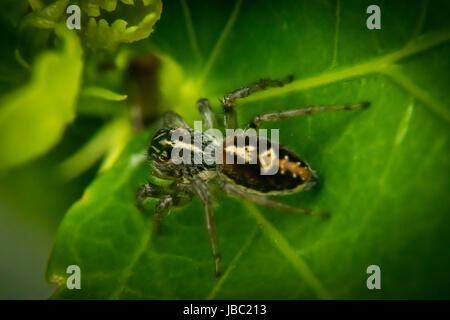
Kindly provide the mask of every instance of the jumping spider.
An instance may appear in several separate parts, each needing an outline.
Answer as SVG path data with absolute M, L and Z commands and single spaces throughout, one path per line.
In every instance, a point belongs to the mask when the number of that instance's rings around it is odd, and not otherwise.
M 237 163 L 231 164 L 208 164 L 203 162 L 199 164 L 175 164 L 170 156 L 175 143 L 170 139 L 174 130 L 184 130 L 190 133 L 195 133 L 180 116 L 173 112 L 168 112 L 162 117 L 159 128 L 155 133 L 148 151 L 148 159 L 152 163 L 154 176 L 175 181 L 169 186 L 160 186 L 149 183 L 142 185 L 137 191 L 136 195 L 137 205 L 141 211 L 145 212 L 143 202 L 150 197 L 159 199 L 155 207 L 154 218 L 154 233 L 158 235 L 163 217 L 171 207 L 184 205 L 192 200 L 193 196 L 197 195 L 203 203 L 206 225 L 208 231 L 215 263 L 215 270 L 216 276 L 220 276 L 220 258 L 214 213 L 214 187 L 218 186 L 228 195 L 275 209 L 303 214 L 325 216 L 325 214 L 290 206 L 270 199 L 268 195 L 278 195 L 289 194 L 306 190 L 314 186 L 318 181 L 315 173 L 305 161 L 292 151 L 278 144 L 278 155 L 270 155 L 272 141 L 267 139 L 269 156 L 278 163 L 279 171 L 274 175 L 260 175 L 260 169 L 262 165 L 259 152 L 256 164 L 250 164 L 246 159 L 242 165 Z M 292 81 L 292 75 L 283 80 L 262 79 L 252 85 L 235 90 L 225 95 L 221 101 L 224 112 L 224 124 L 226 129 L 237 129 L 237 115 L 235 109 L 235 103 L 237 99 L 244 98 L 251 94 L 269 87 L 280 87 Z M 262 123 L 287 118 L 310 115 L 316 112 L 350 110 L 368 107 L 369 103 L 363 102 L 355 104 L 320 106 L 311 106 L 279 112 L 267 113 L 257 115 L 248 126 L 257 130 Z M 215 127 L 215 116 L 207 99 L 199 99 L 197 105 L 203 121 L 203 126 L 206 130 Z M 230 151 L 229 144 L 224 143 L 231 137 L 215 142 L 223 145 L 223 156 Z M 243 153 L 238 153 L 235 140 L 231 143 L 233 155 L 238 158 Z M 190 143 L 185 145 L 183 150 L 192 153 L 194 148 L 194 139 Z M 206 142 L 215 140 L 214 138 L 198 132 Z M 265 138 L 257 136 L 258 141 Z

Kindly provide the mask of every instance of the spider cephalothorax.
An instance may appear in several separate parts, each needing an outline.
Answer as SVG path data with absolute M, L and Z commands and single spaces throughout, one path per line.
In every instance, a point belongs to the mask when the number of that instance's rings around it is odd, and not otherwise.
M 201 132 L 197 132 L 189 128 L 180 127 L 178 128 L 161 128 L 155 133 L 148 151 L 148 159 L 152 162 L 153 168 L 157 171 L 159 175 L 181 182 L 189 183 L 193 179 L 200 177 L 204 180 L 208 180 L 208 178 L 214 176 L 217 169 L 217 164 L 213 162 L 204 161 L 205 147 L 216 142 L 213 138 Z M 172 157 L 173 153 L 177 148 L 182 153 L 190 153 L 190 161 L 179 163 Z M 202 157 L 201 161 L 195 161 L 196 157 L 199 153 Z M 201 142 L 196 144 L 194 140 L 198 137 L 201 138 Z M 184 137 L 187 138 L 181 141 L 175 137 Z M 176 116 L 175 114 L 169 113 L 168 115 Z
M 276 209 L 304 214 L 325 216 L 325 214 L 291 206 L 272 200 L 269 196 L 299 192 L 313 187 L 318 181 L 317 175 L 306 162 L 294 152 L 267 138 L 247 131 L 221 138 L 208 134 L 208 130 L 214 129 L 215 117 L 207 99 L 199 99 L 198 106 L 206 132 L 192 129 L 186 123 L 177 113 L 169 112 L 164 115 L 148 149 L 148 158 L 152 164 L 154 175 L 160 178 L 170 179 L 175 182 L 168 186 L 160 186 L 148 183 L 140 187 L 137 193 L 137 204 L 140 209 L 144 210 L 143 202 L 147 198 L 152 197 L 160 199 L 155 207 L 154 220 L 155 233 L 159 233 L 163 216 L 171 207 L 183 205 L 191 200 L 195 195 L 203 201 L 207 229 L 210 237 L 215 264 L 216 275 L 220 275 L 220 259 L 214 215 L 214 187 L 219 187 L 229 195 L 265 206 Z M 281 86 L 291 81 L 292 76 L 283 81 L 263 79 L 252 85 L 238 89 L 228 94 L 221 100 L 225 116 L 224 120 L 226 129 L 237 129 L 237 116 L 235 110 L 235 100 L 249 95 L 270 86 Z M 279 112 L 261 114 L 253 119 L 247 128 L 256 129 L 264 122 L 312 114 L 316 112 L 347 110 L 367 107 L 370 103 L 346 104 L 345 105 L 313 106 Z

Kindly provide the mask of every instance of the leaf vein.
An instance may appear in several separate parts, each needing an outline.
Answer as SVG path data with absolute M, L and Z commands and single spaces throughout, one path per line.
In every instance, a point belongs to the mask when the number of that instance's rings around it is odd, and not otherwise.
M 135 267 L 143 253 L 145 252 L 148 246 L 150 239 L 151 231 L 149 231 L 144 233 L 143 237 L 141 239 L 140 244 L 135 253 L 128 267 L 124 269 L 123 274 L 121 278 L 118 282 L 119 284 L 116 290 L 111 294 L 110 299 L 119 299 L 120 295 L 126 287 L 126 283 L 128 279 L 131 275 L 134 267 Z
M 230 31 L 234 24 L 240 9 L 241 4 L 243 0 L 238 0 L 225 26 L 214 47 L 208 59 L 198 83 L 202 84 L 208 75 L 210 71 L 212 66 L 216 60 L 225 40 L 228 36 Z
M 193 26 L 192 18 L 190 12 L 190 10 L 186 2 L 186 0 L 180 0 L 185 20 L 187 30 L 190 43 L 195 56 L 199 63 L 202 63 L 202 57 L 198 44 L 197 38 L 194 27 Z
M 421 5 L 420 14 L 418 20 L 418 22 L 413 33 L 413 35 L 411 39 L 413 41 L 420 33 L 424 24 L 428 8 L 429 0 L 423 0 Z
M 337 62 L 337 56 L 339 37 L 340 17 L 340 0 L 337 0 L 336 3 L 336 15 L 335 28 L 334 43 L 332 60 L 329 69 L 333 69 L 335 66 Z
M 396 134 L 395 133 L 393 144 L 388 157 L 384 166 L 383 165 L 383 170 L 380 175 L 379 181 L 378 198 L 386 188 L 385 186 L 387 174 L 389 173 L 395 153 L 398 147 L 403 140 L 407 132 L 411 118 L 415 102 L 411 101 L 400 120 L 399 123 Z
M 428 109 L 430 111 L 447 122 L 450 122 L 450 114 L 445 106 L 436 100 L 432 97 L 425 91 L 415 84 L 398 70 L 398 68 L 391 67 L 383 70 L 382 69 L 382 73 L 386 75 L 398 85 L 406 91 L 418 99 L 421 100 Z
M 433 47 L 446 42 L 450 39 L 450 29 L 445 31 L 437 32 L 425 35 L 421 37 L 416 41 L 409 43 L 402 48 L 398 50 L 368 61 L 359 63 L 353 66 L 341 68 L 334 71 L 330 71 L 307 78 L 294 81 L 282 87 L 260 92 L 246 98 L 242 103 L 246 103 L 281 96 L 289 93 L 317 87 L 337 81 L 382 71 L 397 61 L 402 59 L 427 50 Z
M 296 271 L 306 282 L 314 292 L 320 299 L 330 299 L 331 296 L 328 292 L 314 275 L 304 260 L 297 255 L 295 251 L 288 242 L 282 235 L 261 213 L 254 205 L 247 203 L 246 206 L 251 216 L 256 220 L 258 224 L 262 226 L 266 233 L 283 255 L 289 260 Z
M 206 299 L 209 300 L 213 299 L 218 291 L 222 286 L 225 281 L 228 277 L 231 272 L 235 269 L 237 263 L 243 254 L 253 241 L 257 233 L 259 227 L 255 227 L 246 240 L 243 245 L 239 250 L 229 265 L 227 269 L 220 279 L 218 281 L 211 291 L 207 296 Z

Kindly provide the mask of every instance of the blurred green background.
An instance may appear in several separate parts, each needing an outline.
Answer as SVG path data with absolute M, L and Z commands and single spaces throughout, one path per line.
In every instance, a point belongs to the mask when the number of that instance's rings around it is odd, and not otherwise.
M 62 10 L 70 1 L 2 1 L 0 16 L 2 46 L 0 68 L 0 299 L 49 298 L 57 288 L 44 280 L 63 283 L 66 266 L 75 262 L 82 268 L 83 290 L 73 292 L 60 287 L 54 298 L 288 298 L 360 298 L 367 299 L 450 298 L 449 218 L 450 210 L 449 160 L 450 8 L 448 1 L 235 1 L 164 1 L 159 22 L 159 1 L 138 1 L 132 6 L 126 1 L 101 0 L 71 1 L 82 6 L 82 30 L 70 32 L 58 26 L 67 17 Z M 372 107 L 362 113 L 327 114 L 270 124 L 265 128 L 280 128 L 280 142 L 300 153 L 318 171 L 323 185 L 313 191 L 280 199 L 293 205 L 329 211 L 333 218 L 326 222 L 284 215 L 220 196 L 217 215 L 225 276 L 215 280 L 200 205 L 197 200 L 166 218 L 163 238 L 150 242 L 139 252 L 143 239 L 149 239 L 151 219 L 142 217 L 132 205 L 133 190 L 148 178 L 149 168 L 140 161 L 136 167 L 128 165 L 143 154 L 155 120 L 168 108 L 181 113 L 189 123 L 199 118 L 194 105 L 197 98 L 209 97 L 219 118 L 223 117 L 217 98 L 229 91 L 263 77 L 281 78 L 293 72 L 296 82 L 284 88 L 265 91 L 239 103 L 238 111 L 242 126 L 259 113 L 311 105 L 371 101 Z M 370 291 L 365 287 L 366 267 L 378 263 L 382 271 L 382 291 Z M 117 22 L 116 29 L 87 25 L 88 15 L 99 22 L 102 17 L 111 24 L 119 19 L 138 26 L 138 32 L 126 34 Z M 366 8 L 373 3 L 381 8 L 381 30 L 366 29 Z M 86 4 L 98 4 L 100 16 L 84 9 Z

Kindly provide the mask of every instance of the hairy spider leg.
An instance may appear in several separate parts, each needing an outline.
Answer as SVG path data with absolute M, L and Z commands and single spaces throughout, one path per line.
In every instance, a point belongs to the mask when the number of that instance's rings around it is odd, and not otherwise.
M 204 130 L 215 128 L 217 123 L 216 124 L 216 119 L 215 115 L 212 110 L 208 99 L 204 98 L 197 100 L 197 107 L 201 116 L 202 117 Z
M 192 194 L 183 189 L 179 188 L 176 183 L 168 186 L 160 186 L 149 183 L 143 185 L 137 190 L 135 199 L 137 208 L 144 214 L 147 214 L 144 204 L 147 198 L 157 198 L 159 199 L 155 207 L 153 219 L 154 233 L 156 235 L 160 234 L 161 225 L 164 215 L 169 211 L 171 207 L 178 206 L 188 202 L 192 199 Z
M 162 221 L 163 217 L 169 210 L 172 205 L 173 207 L 173 198 L 169 195 L 167 193 L 164 187 L 159 186 L 147 183 L 143 185 L 137 190 L 136 195 L 136 204 L 140 211 L 145 214 L 147 213 L 145 209 L 144 204 L 145 200 L 151 197 L 154 198 L 159 198 L 155 208 L 153 220 L 154 220 L 153 227 L 154 225 L 154 234 L 158 235 L 160 232 L 160 228 Z
M 185 190 L 178 188 L 176 184 L 164 187 L 148 183 L 141 186 L 136 193 L 136 205 L 142 213 L 146 214 L 144 203 L 147 198 L 159 198 L 159 199 L 156 205 L 153 219 L 154 233 L 156 235 L 160 234 L 161 224 L 164 216 L 172 206 L 178 206 L 192 200 L 192 194 L 187 194 Z M 217 237 L 216 224 L 213 205 L 214 203 L 213 198 L 208 189 L 207 185 L 200 179 L 195 179 L 193 183 L 193 190 L 200 198 L 204 207 L 205 220 L 207 229 L 211 244 L 215 265 L 215 272 L 217 277 L 221 275 L 220 260 L 220 255 Z
M 173 205 L 173 199 L 170 195 L 166 195 L 161 197 L 155 207 L 154 215 L 153 219 L 154 227 L 154 231 L 155 235 L 159 235 L 160 233 L 162 221 L 164 216 L 170 209 Z
M 362 102 L 354 104 L 331 105 L 321 106 L 317 105 L 313 106 L 309 106 L 297 109 L 293 109 L 279 112 L 266 113 L 258 115 L 248 124 L 247 128 L 253 128 L 258 130 L 261 124 L 265 122 L 272 122 L 277 121 L 283 119 L 303 116 L 307 115 L 311 115 L 318 112 L 339 111 L 348 110 L 363 109 L 369 107 L 370 103 L 368 102 Z
M 220 254 L 217 236 L 215 215 L 214 214 L 214 201 L 213 197 L 208 190 L 207 184 L 199 179 L 195 179 L 193 183 L 194 183 L 194 189 L 200 198 L 204 206 L 205 221 L 211 243 L 212 251 L 215 263 L 215 271 L 216 277 L 219 277 L 221 273 L 220 262 Z
M 323 212 L 316 212 L 316 211 L 299 208 L 294 207 L 271 199 L 266 196 L 253 193 L 239 187 L 233 184 L 228 183 L 224 183 L 223 188 L 226 194 L 243 200 L 250 201 L 263 206 L 273 209 L 283 211 L 287 211 L 291 213 L 301 214 L 314 216 L 318 216 L 322 218 L 328 218 L 328 214 Z
M 224 122 L 225 128 L 230 129 L 237 129 L 238 125 L 237 114 L 235 108 L 235 103 L 236 99 L 244 98 L 247 97 L 253 93 L 263 90 L 269 87 L 279 87 L 283 86 L 288 83 L 292 82 L 294 76 L 290 75 L 282 80 L 260 79 L 259 81 L 248 86 L 237 89 L 225 95 L 223 99 L 220 100 L 223 106 L 224 112 Z
M 167 112 L 163 114 L 161 119 L 158 125 L 158 129 L 167 128 L 189 128 L 188 124 L 185 121 L 180 115 L 173 111 L 167 111 Z

